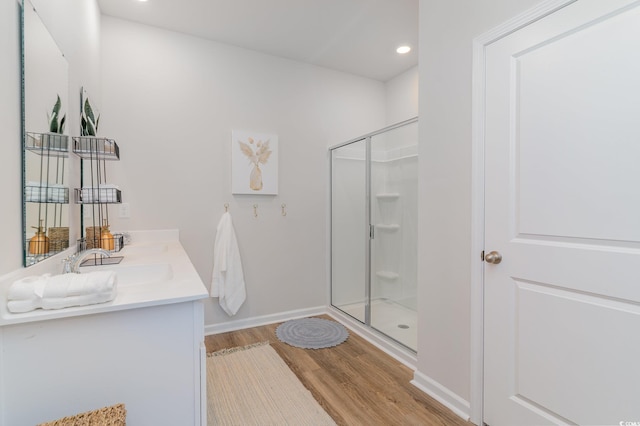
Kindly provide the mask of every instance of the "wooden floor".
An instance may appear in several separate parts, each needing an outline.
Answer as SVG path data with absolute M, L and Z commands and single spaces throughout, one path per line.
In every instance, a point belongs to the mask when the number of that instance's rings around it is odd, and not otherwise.
M 296 348 L 280 342 L 274 333 L 279 323 L 205 337 L 207 352 L 214 352 L 222 349 L 269 341 L 271 345 L 338 425 L 385 425 L 471 425 L 409 383 L 413 375 L 411 370 L 352 332 L 346 342 L 333 348 L 314 350 Z

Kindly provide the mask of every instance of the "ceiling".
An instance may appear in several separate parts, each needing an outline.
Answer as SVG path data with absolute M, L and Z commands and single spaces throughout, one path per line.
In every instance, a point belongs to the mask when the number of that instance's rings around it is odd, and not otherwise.
M 418 0 L 172 0 L 150 0 L 143 2 L 136 0 L 97 0 L 102 14 L 163 28 L 270 54 L 358 75 L 382 81 L 386 81 L 418 64 Z M 412 49 L 408 54 L 400 55 L 394 50 L 401 44 L 411 45 Z

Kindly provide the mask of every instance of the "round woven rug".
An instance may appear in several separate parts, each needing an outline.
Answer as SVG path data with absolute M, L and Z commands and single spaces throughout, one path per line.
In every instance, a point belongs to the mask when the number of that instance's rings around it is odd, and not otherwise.
M 333 321 L 317 318 L 303 318 L 285 322 L 276 328 L 276 335 L 280 341 L 296 347 L 308 349 L 318 349 L 336 346 L 344 342 L 348 337 L 348 331 L 343 325 Z

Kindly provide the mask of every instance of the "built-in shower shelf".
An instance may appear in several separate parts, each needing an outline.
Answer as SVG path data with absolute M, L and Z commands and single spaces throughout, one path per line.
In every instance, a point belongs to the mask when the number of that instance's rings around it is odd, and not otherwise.
M 397 224 L 377 224 L 376 227 L 379 230 L 389 232 L 395 232 L 399 230 L 401 225 Z
M 395 200 L 399 198 L 401 194 L 397 193 L 378 193 L 375 197 L 381 200 Z
M 376 271 L 376 276 L 383 279 L 391 281 L 398 279 L 399 275 L 399 274 L 394 272 L 388 271 Z

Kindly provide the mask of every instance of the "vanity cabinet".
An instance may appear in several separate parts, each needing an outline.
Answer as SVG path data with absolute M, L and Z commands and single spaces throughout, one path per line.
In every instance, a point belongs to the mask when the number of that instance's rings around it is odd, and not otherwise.
M 127 411 L 127 425 L 202 425 L 204 391 L 201 372 L 206 364 L 203 329 L 203 305 L 199 300 L 180 303 L 11 325 L 0 328 L 0 341 L 4 352 L 0 358 L 3 387 L 0 426 L 33 425 L 118 403 L 124 403 Z
M 209 297 L 208 292 L 180 242 L 178 230 L 132 231 L 132 243 L 123 248 L 124 259 L 120 264 L 97 267 L 112 270 L 118 275 L 117 297 L 111 302 L 52 310 L 39 309 L 15 315 L 7 311 L 7 301 L 10 285 L 22 277 L 58 272 L 61 266 L 51 259 L 28 269 L 20 269 L 0 278 L 0 426 L 33 425 L 119 403 L 126 404 L 128 425 L 206 425 L 206 352 L 204 344 L 204 307 L 202 300 Z

